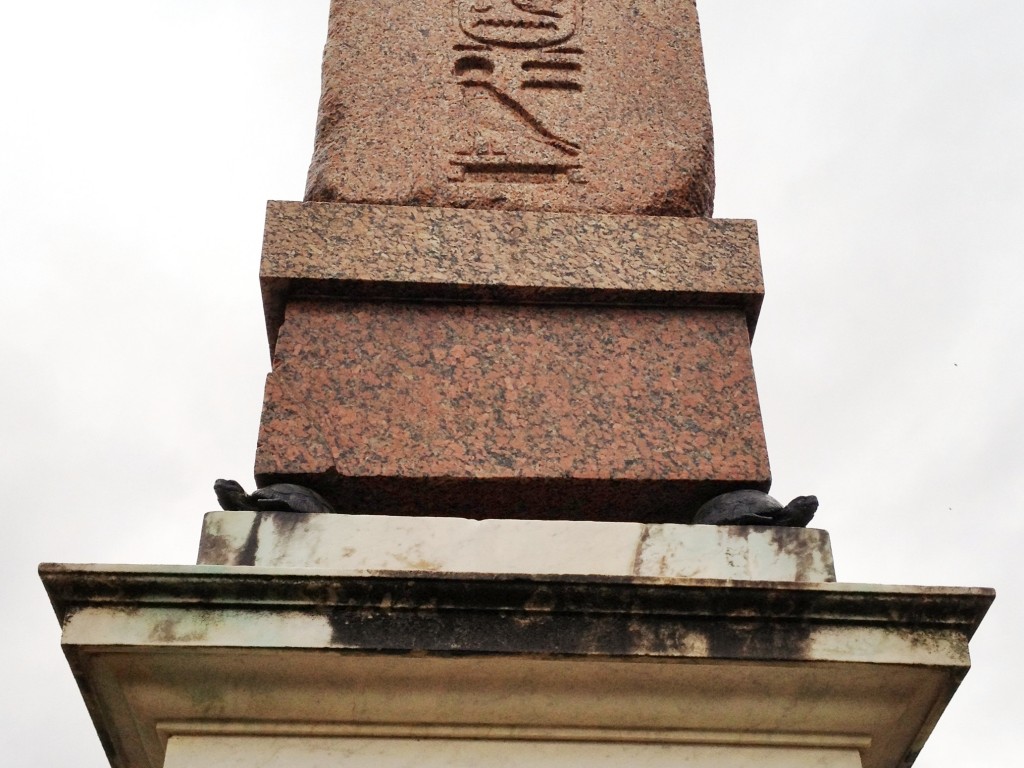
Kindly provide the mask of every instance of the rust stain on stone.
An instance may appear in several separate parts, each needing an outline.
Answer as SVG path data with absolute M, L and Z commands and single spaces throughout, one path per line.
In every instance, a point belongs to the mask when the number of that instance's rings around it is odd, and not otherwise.
M 797 564 L 797 571 L 794 579 L 798 581 L 807 580 L 809 574 L 817 573 L 819 569 L 817 565 L 819 559 L 825 558 L 825 567 L 830 576 L 827 581 L 835 581 L 834 565 L 832 561 L 830 548 L 823 546 L 820 538 L 811 538 L 807 536 L 796 535 L 795 529 L 780 527 L 768 527 L 767 529 L 772 539 L 773 546 L 780 554 L 785 555 L 795 560 Z M 823 532 L 819 536 L 827 538 L 827 533 Z
M 197 642 L 204 640 L 208 633 L 208 629 L 204 623 L 198 627 L 194 622 L 189 622 L 186 628 L 180 619 L 166 619 L 153 625 L 149 633 L 150 642 L 169 644 Z

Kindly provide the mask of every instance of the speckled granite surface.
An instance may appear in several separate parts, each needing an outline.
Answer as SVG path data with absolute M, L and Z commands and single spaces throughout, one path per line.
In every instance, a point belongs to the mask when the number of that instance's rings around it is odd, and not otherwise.
M 566 0 L 543 4 L 493 0 L 405 0 L 401 3 L 333 1 L 323 67 L 323 86 L 306 200 L 486 208 L 710 216 L 714 182 L 712 128 L 695 0 L 634 0 L 624 3 Z
M 289 301 L 267 386 L 256 463 L 260 483 L 289 480 L 309 483 L 344 510 L 359 513 L 685 522 L 703 500 L 730 487 L 768 487 L 769 470 L 750 356 L 746 319 L 740 310 L 382 303 L 331 301 Z
M 712 130 L 695 0 L 636 0 L 630 3 L 433 0 L 379 3 L 332 0 L 316 138 L 304 203 L 269 204 L 260 279 L 274 369 L 268 378 L 256 462 L 259 483 L 290 480 L 314 486 L 346 512 L 386 514 L 685 522 L 707 497 L 738 487 L 768 488 L 770 478 L 749 347 L 764 291 L 754 222 L 711 220 L 714 182 Z
M 288 297 L 317 296 L 356 298 L 681 306 L 729 306 L 743 309 L 752 333 L 764 294 L 755 221 L 588 214 L 551 214 L 421 207 L 272 202 L 267 207 L 261 274 L 269 338 L 273 346 Z

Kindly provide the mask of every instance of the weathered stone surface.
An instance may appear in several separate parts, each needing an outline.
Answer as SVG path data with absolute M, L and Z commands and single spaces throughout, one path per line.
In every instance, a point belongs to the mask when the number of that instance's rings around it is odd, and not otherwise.
M 386 206 L 272 202 L 267 207 L 261 273 L 269 340 L 273 350 L 287 299 L 306 296 L 395 300 L 424 300 L 742 308 L 752 335 L 764 294 L 755 221 L 745 220 L 539 213 Z
M 828 532 L 812 529 L 669 525 L 575 521 L 471 520 L 456 518 L 423 518 L 235 511 L 209 513 L 205 516 L 198 557 L 198 564 L 294 568 L 299 567 L 364 572 L 411 569 L 428 572 L 563 574 L 808 582 L 835 581 L 835 574 Z
M 427 575 L 410 572 L 359 576 L 295 570 L 198 566 L 48 566 L 40 571 L 61 624 L 63 645 L 114 768 L 161 768 L 169 741 L 231 736 L 244 739 L 327 739 L 320 763 L 294 752 L 289 768 L 320 768 L 364 738 L 371 755 L 395 738 L 422 739 L 435 761 L 441 740 L 503 742 L 517 758 L 539 745 L 582 743 L 678 746 L 675 765 L 716 765 L 699 746 L 758 749 L 764 765 L 849 767 L 850 761 L 806 763 L 807 749 L 821 758 L 859 751 L 865 768 L 892 768 L 915 755 L 969 666 L 968 642 L 993 598 L 991 590 L 831 584 L 744 583 L 643 578 Z M 229 768 L 230 764 L 205 763 L 183 745 L 167 753 L 173 767 Z M 275 766 L 270 755 L 262 751 L 260 764 Z
M 746 316 L 740 310 L 374 303 L 327 301 L 290 301 L 267 382 L 256 462 L 258 483 L 293 482 L 315 488 L 341 513 L 686 522 L 701 503 L 720 492 L 742 487 L 768 488 L 770 475 L 750 354 Z
M 509 209 L 710 216 L 713 198 L 713 138 L 696 8 L 693 0 L 635 0 L 629 4 L 570 0 L 532 2 L 453 0 L 409 0 L 399 3 L 333 0 L 323 70 L 323 83 L 314 153 L 307 186 L 306 200 Z

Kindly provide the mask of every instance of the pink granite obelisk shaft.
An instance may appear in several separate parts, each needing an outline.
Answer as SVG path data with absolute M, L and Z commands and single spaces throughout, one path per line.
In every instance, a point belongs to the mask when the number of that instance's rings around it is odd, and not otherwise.
M 627 4 L 589 0 L 408 0 L 384 3 L 364 0 L 333 0 L 313 161 L 308 179 L 306 200 L 497 209 L 711 216 L 714 184 L 712 128 L 697 14 L 693 0 L 635 0 Z

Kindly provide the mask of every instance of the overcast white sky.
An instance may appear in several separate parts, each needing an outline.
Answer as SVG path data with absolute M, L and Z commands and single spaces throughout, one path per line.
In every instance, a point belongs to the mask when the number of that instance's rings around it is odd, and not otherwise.
M 701 0 L 700 7 L 717 142 L 717 216 L 758 219 L 768 293 L 753 349 L 777 497 L 816 492 L 822 503 L 815 523 L 831 532 L 840 581 L 996 587 L 1001 593 L 971 647 L 975 665 L 916 764 L 924 768 L 1015 765 L 1024 711 L 1020 670 L 1024 396 L 1021 230 L 1024 198 L 1024 4 L 1011 0 Z M 51 0 L 9 3 L 0 22 L 0 238 L 4 292 L 0 308 L 0 439 L 6 554 L 0 566 L 5 653 L 0 691 L 0 759 L 7 766 L 101 768 L 107 764 L 59 646 L 58 626 L 34 570 L 38 562 L 193 563 L 202 514 L 213 508 L 212 479 L 231 476 L 250 486 L 264 375 L 269 367 L 257 279 L 265 200 L 300 200 L 312 141 L 328 0 Z

